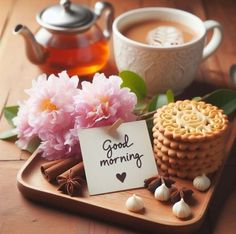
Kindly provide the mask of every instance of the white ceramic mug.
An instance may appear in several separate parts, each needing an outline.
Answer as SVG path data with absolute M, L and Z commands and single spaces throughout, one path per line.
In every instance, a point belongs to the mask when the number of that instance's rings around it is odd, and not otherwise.
M 217 22 L 213 20 L 208 20 L 204 22 L 196 16 L 190 13 L 180 10 L 172 8 L 166 8 L 152 7 L 148 8 L 142 8 L 129 11 L 117 17 L 113 24 L 113 41 L 115 60 L 119 71 L 128 70 L 138 73 L 146 82 L 148 89 L 148 94 L 151 96 L 164 91 L 171 88 L 176 95 L 181 93 L 187 86 L 191 84 L 194 79 L 197 68 L 203 60 L 212 55 L 221 43 L 223 34 L 221 25 Z M 137 23 L 141 21 L 151 20 L 152 20 L 173 21 L 187 26 L 194 31 L 196 35 L 194 39 L 181 45 L 166 47 L 159 47 L 146 44 L 135 41 L 128 38 L 122 34 L 122 30 L 129 25 Z M 206 45 L 205 41 L 206 35 L 209 30 L 213 30 L 213 34 L 210 40 Z

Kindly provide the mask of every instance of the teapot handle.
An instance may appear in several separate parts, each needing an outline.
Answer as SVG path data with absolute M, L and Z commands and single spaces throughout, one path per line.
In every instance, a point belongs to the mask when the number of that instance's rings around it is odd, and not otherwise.
M 107 2 L 97 2 L 95 5 L 94 10 L 95 15 L 96 14 L 98 20 L 102 14 L 105 10 L 106 11 L 105 20 L 105 27 L 103 31 L 103 34 L 106 39 L 109 39 L 111 35 L 112 31 L 112 24 L 114 16 L 114 10 L 113 5 Z

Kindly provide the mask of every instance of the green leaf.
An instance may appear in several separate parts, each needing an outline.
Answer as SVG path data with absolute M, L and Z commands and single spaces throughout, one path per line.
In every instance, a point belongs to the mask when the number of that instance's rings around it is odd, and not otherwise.
M 155 96 L 151 99 L 151 100 L 148 107 L 148 111 L 153 111 L 163 106 L 164 105 L 168 104 L 169 102 L 168 103 L 168 98 L 166 94 L 160 94 Z
M 16 129 L 10 129 L 5 131 L 1 133 L 0 134 L 0 139 L 5 140 L 11 140 L 16 139 L 17 135 L 16 131 L 14 130 Z
M 156 109 L 157 109 L 169 103 L 168 100 L 168 98 L 166 94 L 159 94 L 158 97 L 156 105 Z
M 126 87 L 130 88 L 131 91 L 135 93 L 138 99 L 138 100 L 142 100 L 146 97 L 147 93 L 147 88 L 144 80 L 137 74 L 131 71 L 123 71 L 119 73 L 119 76 L 122 78 L 123 82 L 121 86 L 122 87 Z
M 201 99 L 204 101 L 208 103 L 210 103 L 224 110 L 225 114 L 229 115 L 230 114 L 236 110 L 236 90 L 224 89 L 220 89 L 206 95 Z
M 32 153 L 37 149 L 41 142 L 41 140 L 40 139 L 36 137 L 37 138 L 32 139 L 29 143 L 26 149 L 28 152 Z
M 168 89 L 170 90 L 167 90 L 166 94 L 168 102 L 169 103 L 174 102 L 174 92 L 173 94 L 172 90 Z
M 14 127 L 14 125 L 12 119 L 17 115 L 19 108 L 19 106 L 7 106 L 9 107 L 5 107 L 3 111 L 5 117 L 9 124 Z
M 203 100 L 202 99 L 202 97 L 198 96 L 195 97 L 191 99 L 197 101 Z
M 135 113 L 139 114 L 144 112 L 147 108 L 147 103 L 142 102 L 138 102 L 135 107 L 134 112 Z
M 158 98 L 158 95 L 155 95 L 155 97 L 154 95 L 149 103 L 148 108 L 149 113 L 150 112 L 156 110 L 156 106 Z

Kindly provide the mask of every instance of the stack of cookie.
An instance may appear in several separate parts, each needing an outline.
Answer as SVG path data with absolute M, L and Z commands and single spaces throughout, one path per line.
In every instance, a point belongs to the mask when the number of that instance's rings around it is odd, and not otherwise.
M 223 111 L 212 105 L 201 101 L 187 100 L 186 100 L 168 104 L 157 110 L 157 111 L 154 115 L 154 125 L 153 129 L 154 145 L 154 151 L 157 163 L 161 171 L 168 175 L 191 179 L 204 173 L 207 174 L 215 172 L 218 169 L 222 162 L 224 154 L 225 136 L 227 131 L 228 121 L 227 117 L 223 112 Z

